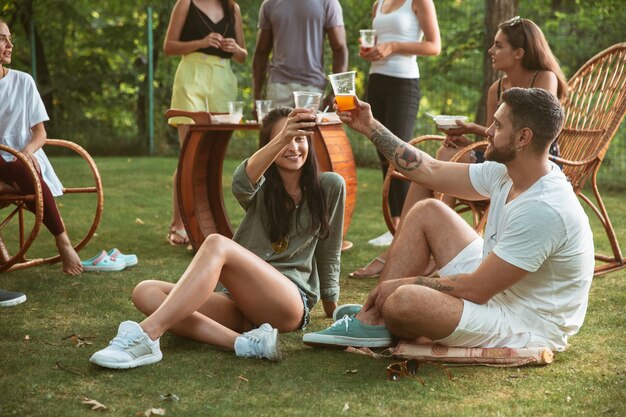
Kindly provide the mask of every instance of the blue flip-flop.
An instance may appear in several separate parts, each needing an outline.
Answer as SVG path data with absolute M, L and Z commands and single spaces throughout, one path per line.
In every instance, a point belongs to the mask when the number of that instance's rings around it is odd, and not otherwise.
M 137 265 L 138 261 L 138 259 L 136 255 L 132 254 L 124 254 L 116 248 L 114 248 L 107 252 L 107 253 L 110 258 L 114 260 L 117 259 L 123 259 L 126 265 L 126 267 L 129 267 Z
M 123 258 L 119 258 L 113 259 L 103 250 L 102 252 L 90 259 L 83 261 L 81 261 L 84 271 L 120 271 L 126 268 L 126 264 Z

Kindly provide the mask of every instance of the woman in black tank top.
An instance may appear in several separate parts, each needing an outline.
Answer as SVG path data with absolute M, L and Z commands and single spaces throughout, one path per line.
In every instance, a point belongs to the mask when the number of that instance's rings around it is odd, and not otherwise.
M 171 107 L 179 110 L 223 112 L 227 110 L 227 102 L 237 100 L 237 80 L 230 66 L 231 59 L 241 64 L 245 62 L 247 54 L 243 32 L 240 8 L 233 0 L 178 0 L 173 8 L 164 44 L 165 55 L 183 56 L 174 77 Z M 172 219 L 167 239 L 173 245 L 187 245 L 189 241 L 179 212 L 176 186 L 174 181 Z M 186 118 L 170 118 L 169 124 L 178 128 L 179 142 L 183 142 L 190 120 Z

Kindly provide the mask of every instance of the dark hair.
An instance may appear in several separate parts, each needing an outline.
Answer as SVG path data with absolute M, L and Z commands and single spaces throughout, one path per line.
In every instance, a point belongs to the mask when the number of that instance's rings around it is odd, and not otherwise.
M 330 225 L 328 221 L 327 203 L 319 179 L 319 172 L 316 154 L 310 136 L 306 136 L 309 147 L 307 158 L 303 166 L 299 184 L 302 192 L 301 203 L 306 202 L 311 216 L 309 232 L 321 239 L 327 238 L 330 233 Z M 299 226 L 300 212 L 287 192 L 274 162 L 266 171 L 264 175 L 266 179 L 265 184 L 266 190 L 264 194 L 265 198 L 264 202 L 269 218 L 269 239 L 274 242 L 289 235 L 291 227 L 291 213 L 296 209 L 296 225 Z M 288 107 L 277 107 L 271 111 L 263 118 L 259 141 L 259 146 L 262 147 L 268 144 L 272 138 L 272 130 L 278 121 L 288 117 L 292 110 Z
M 527 127 L 533 132 L 533 139 L 530 146 L 534 148 L 537 152 L 543 152 L 548 148 L 558 135 L 563 125 L 564 119 L 564 111 L 557 98 L 546 90 L 538 88 L 510 88 L 503 93 L 501 99 L 502 103 L 506 103 L 510 109 L 510 118 L 514 129 L 517 130 Z
M 499 28 L 506 37 L 513 48 L 521 48 L 525 51 L 522 61 L 522 65 L 526 70 L 533 71 L 551 71 L 556 75 L 558 83 L 557 92 L 557 97 L 561 98 L 567 95 L 568 86 L 564 75 L 555 56 L 554 56 L 546 39 L 542 31 L 533 21 L 517 16 L 499 24 Z
M 230 22 L 234 23 L 235 9 L 234 10 L 235 5 L 235 1 L 233 0 L 220 0 L 221 5 L 222 7 L 227 21 Z

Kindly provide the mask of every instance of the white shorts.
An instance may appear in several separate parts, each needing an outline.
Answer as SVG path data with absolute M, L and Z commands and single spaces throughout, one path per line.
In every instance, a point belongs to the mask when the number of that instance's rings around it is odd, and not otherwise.
M 551 348 L 555 348 L 554 344 L 537 335 L 539 329 L 531 324 L 538 322 L 538 317 L 534 313 L 522 314 L 492 299 L 485 304 L 478 304 L 464 300 L 462 316 L 454 332 L 445 338 L 436 341 L 437 343 L 448 346 L 469 347 L 506 347 L 517 348 L 534 346 L 539 347 L 547 346 Z M 439 275 L 443 276 L 475 272 L 482 260 L 482 251 L 483 241 L 480 237 L 467 246 L 451 261 L 439 270 Z

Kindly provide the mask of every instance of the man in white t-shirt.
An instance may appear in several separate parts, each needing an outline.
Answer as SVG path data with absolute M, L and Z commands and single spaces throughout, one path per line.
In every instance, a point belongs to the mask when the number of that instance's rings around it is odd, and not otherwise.
M 555 97 L 545 90 L 512 88 L 503 94 L 501 103 L 487 132 L 490 143 L 485 153 L 486 163 L 472 165 L 439 161 L 398 139 L 372 117 L 369 106 L 361 102 L 353 113 L 339 113 L 342 120 L 352 128 L 366 135 L 400 172 L 412 180 L 435 190 L 466 200 L 492 199 L 484 240 L 450 208 L 436 200 L 426 200 L 416 205 L 404 221 L 394 242 L 380 282 L 370 294 L 363 308 L 353 306 L 339 307 L 334 316 L 339 320 L 326 330 L 305 335 L 304 342 L 311 345 L 390 346 L 392 334 L 403 339 L 420 339 L 450 346 L 479 347 L 530 347 L 545 346 L 558 351 L 566 348 L 568 338 L 579 330 L 584 320 L 594 268 L 593 239 L 588 219 L 563 173 L 548 158 L 549 147 L 563 125 L 563 110 Z M 437 264 L 440 278 L 423 277 L 431 255 Z

